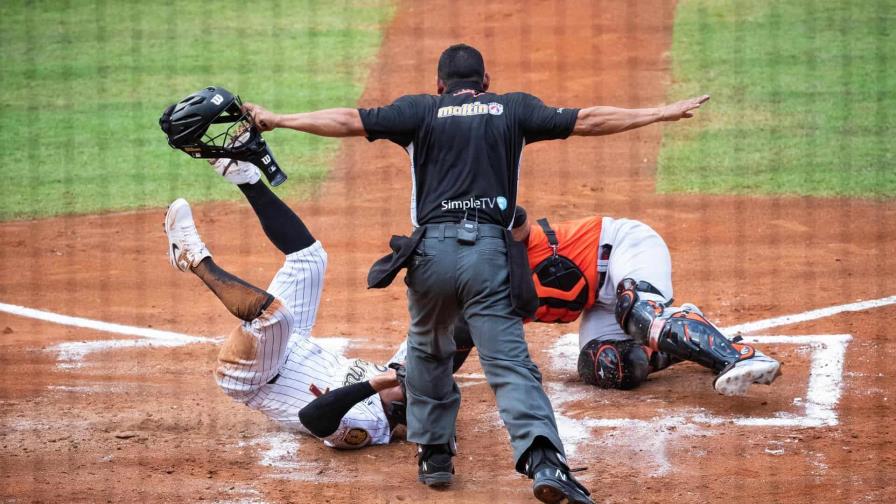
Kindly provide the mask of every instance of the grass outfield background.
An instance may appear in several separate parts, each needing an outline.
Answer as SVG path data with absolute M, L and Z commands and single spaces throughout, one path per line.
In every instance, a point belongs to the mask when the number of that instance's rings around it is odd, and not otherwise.
M 236 198 L 237 192 L 219 181 L 203 164 L 167 147 L 156 121 L 164 106 L 205 85 L 222 85 L 248 99 L 282 110 L 303 110 L 354 103 L 361 93 L 367 70 L 394 9 L 392 0 L 264 0 L 251 5 L 223 1 L 191 2 L 11 0 L 0 3 L 0 139 L 7 152 L 0 170 L 0 220 L 160 206 L 181 195 L 195 201 Z M 896 0 L 758 1 L 682 0 L 678 6 L 672 51 L 674 82 L 669 95 L 676 98 L 709 91 L 714 98 L 695 120 L 666 129 L 659 164 L 657 187 L 662 192 L 781 194 L 889 198 L 896 196 L 896 171 L 890 134 L 896 124 L 896 65 Z M 277 191 L 295 197 L 324 176 L 337 141 L 275 131 L 266 137 L 292 180 Z
M 896 149 L 892 138 L 896 127 L 896 0 L 758 1 L 682 0 L 677 7 L 672 54 L 674 84 L 669 94 L 675 98 L 710 92 L 712 99 L 693 122 L 666 129 L 659 161 L 657 190 L 667 192 L 778 194 L 888 198 L 896 196 Z
M 238 191 L 220 181 L 207 165 L 169 148 L 156 122 L 165 106 L 202 87 L 215 84 L 278 110 L 294 111 L 354 104 L 362 91 L 368 63 L 373 59 L 394 9 L 390 0 L 355 0 L 154 2 L 101 0 L 81 2 L 13 0 L 0 3 L 0 143 L 6 150 L 0 170 L 0 219 L 25 218 L 165 205 L 180 195 L 193 201 L 237 198 Z M 291 180 L 277 191 L 293 196 L 324 175 L 337 141 L 276 131 L 265 136 Z

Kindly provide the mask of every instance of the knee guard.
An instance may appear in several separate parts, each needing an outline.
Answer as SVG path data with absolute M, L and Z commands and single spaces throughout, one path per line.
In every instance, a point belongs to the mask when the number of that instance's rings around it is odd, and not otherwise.
M 639 298 L 638 291 L 662 295 L 657 289 L 647 282 L 636 282 L 629 277 L 621 281 L 617 287 L 617 299 L 615 309 L 615 318 L 625 333 L 641 344 L 647 344 L 650 326 L 655 319 L 663 314 L 664 305 L 655 301 L 650 300 L 644 301 Z
M 580 353 L 577 367 L 580 378 L 586 383 L 602 388 L 633 389 L 646 379 L 650 369 L 650 363 L 647 352 L 643 346 L 633 341 L 604 341 L 592 340 L 586 344 Z

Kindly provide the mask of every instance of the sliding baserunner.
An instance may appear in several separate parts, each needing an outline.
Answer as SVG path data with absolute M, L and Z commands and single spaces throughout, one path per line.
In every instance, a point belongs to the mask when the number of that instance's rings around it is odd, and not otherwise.
M 267 237 L 285 255 L 285 262 L 265 291 L 218 267 L 197 231 L 190 206 L 184 199 L 178 199 L 169 206 L 165 219 L 169 258 L 172 265 L 181 271 L 193 273 L 202 280 L 232 314 L 243 322 L 228 335 L 218 356 L 215 378 L 221 389 L 235 400 L 261 412 L 286 427 L 318 436 L 329 446 L 337 448 L 358 448 L 369 445 L 389 443 L 394 428 L 405 423 L 403 394 L 394 370 L 359 359 L 348 359 L 321 346 L 309 335 L 316 319 L 327 263 L 327 254 L 299 217 L 261 181 L 259 169 L 248 162 L 220 159 L 211 161 L 216 171 L 238 187 L 253 208 Z M 403 355 L 395 355 L 394 361 L 404 360 Z

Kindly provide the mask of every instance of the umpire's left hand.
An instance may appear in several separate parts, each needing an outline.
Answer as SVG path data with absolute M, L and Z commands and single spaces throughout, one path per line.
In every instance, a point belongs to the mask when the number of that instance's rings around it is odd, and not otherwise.
M 703 95 L 703 96 L 687 99 L 663 106 L 661 110 L 663 121 L 677 121 L 684 118 L 689 118 L 693 117 L 695 111 L 704 103 L 710 99 L 710 95 Z

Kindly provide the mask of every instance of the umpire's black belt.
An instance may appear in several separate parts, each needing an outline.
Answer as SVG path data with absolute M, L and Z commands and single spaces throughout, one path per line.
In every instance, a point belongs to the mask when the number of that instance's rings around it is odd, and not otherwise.
M 442 223 L 438 224 L 428 224 L 423 226 L 423 238 L 456 238 L 458 234 L 458 230 L 459 224 L 449 223 Z M 488 237 L 505 239 L 505 228 L 498 225 L 490 224 L 479 224 L 478 229 L 478 235 L 481 237 Z

